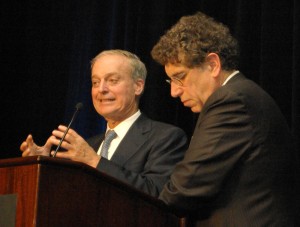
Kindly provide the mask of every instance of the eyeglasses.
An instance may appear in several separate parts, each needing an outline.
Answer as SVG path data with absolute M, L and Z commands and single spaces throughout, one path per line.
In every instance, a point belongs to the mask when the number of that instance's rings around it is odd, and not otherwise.
M 187 73 L 183 73 L 181 74 L 179 75 L 181 76 L 178 76 L 174 77 L 176 76 L 169 78 L 171 79 L 166 79 L 166 82 L 170 84 L 172 83 L 170 82 L 172 82 L 177 85 L 180 86 L 184 86 L 183 81 L 184 78 L 186 77 Z
M 174 77 L 175 78 L 167 79 L 166 78 L 166 82 L 169 84 L 171 84 L 171 82 L 172 82 L 179 86 L 183 86 L 183 81 L 182 83 L 181 79 Z

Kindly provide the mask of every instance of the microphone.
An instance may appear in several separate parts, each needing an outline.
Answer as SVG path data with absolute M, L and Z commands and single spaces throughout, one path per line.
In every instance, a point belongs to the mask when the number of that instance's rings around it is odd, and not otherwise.
M 63 142 L 65 137 L 68 132 L 70 127 L 77 115 L 79 111 L 83 108 L 83 104 L 80 102 L 78 103 L 77 103 L 75 108 L 76 108 L 75 112 L 74 112 L 70 122 L 60 141 L 53 155 L 51 156 L 54 157 L 55 157 L 58 151 L 61 146 L 62 142 Z

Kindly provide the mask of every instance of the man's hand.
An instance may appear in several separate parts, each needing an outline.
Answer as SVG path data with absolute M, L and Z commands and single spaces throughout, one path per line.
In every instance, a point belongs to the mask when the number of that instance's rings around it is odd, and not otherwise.
M 58 151 L 55 157 L 70 159 L 74 161 L 77 161 L 82 162 L 95 168 L 99 162 L 100 158 L 94 150 L 82 137 L 73 130 L 69 128 L 69 130 L 64 139 L 64 140 L 61 145 L 61 148 L 63 148 L 67 151 Z M 52 136 L 48 139 L 47 144 L 48 142 L 54 145 L 58 145 L 65 132 L 67 128 L 66 126 L 60 125 L 57 130 L 52 131 Z M 54 154 L 54 151 L 50 152 Z
M 28 136 L 25 141 L 24 140 L 20 146 L 20 149 L 22 153 L 22 157 L 31 156 L 41 155 L 44 156 L 49 156 L 50 154 L 51 147 L 52 145 L 48 139 L 44 146 L 42 146 L 42 147 L 35 144 L 33 139 L 32 135 L 28 135 Z

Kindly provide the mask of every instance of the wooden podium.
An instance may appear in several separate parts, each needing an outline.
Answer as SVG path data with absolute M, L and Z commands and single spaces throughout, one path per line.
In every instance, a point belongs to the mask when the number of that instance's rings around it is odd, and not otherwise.
M 43 227 L 71 227 L 76 226 L 93 227 L 97 226 L 114 227 L 184 227 L 188 226 L 186 218 L 179 215 L 169 209 L 160 201 L 119 181 L 84 164 L 56 158 L 37 156 L 31 157 L 7 159 L 0 160 L 0 198 L 5 198 L 8 205 L 15 203 L 14 224 L 18 227 L 30 227 L 34 226 Z M 2 223 L 5 223 L 5 217 L 2 217 Z

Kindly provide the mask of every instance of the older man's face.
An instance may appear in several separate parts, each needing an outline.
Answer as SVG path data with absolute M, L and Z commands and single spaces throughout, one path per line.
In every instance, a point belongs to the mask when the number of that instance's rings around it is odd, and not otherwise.
M 134 81 L 131 75 L 132 69 L 128 59 L 126 57 L 118 55 L 103 55 L 93 65 L 91 78 L 92 80 L 92 88 L 91 92 L 92 96 L 93 104 L 97 112 L 107 120 L 116 121 L 121 121 L 127 118 L 133 114 L 138 110 L 138 103 L 137 98 L 141 93 L 143 89 L 144 83 L 139 80 L 138 81 Z

